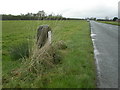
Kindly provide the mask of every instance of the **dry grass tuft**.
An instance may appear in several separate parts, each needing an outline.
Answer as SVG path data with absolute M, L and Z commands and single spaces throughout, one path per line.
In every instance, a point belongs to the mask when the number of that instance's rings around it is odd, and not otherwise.
M 29 70 L 36 73 L 40 73 L 39 74 L 44 72 L 48 69 L 53 67 L 60 62 L 61 56 L 60 58 L 59 51 L 58 52 L 57 48 L 55 48 L 52 44 L 48 44 L 49 43 L 45 44 L 42 48 L 35 47 L 37 48 L 33 50 L 33 54 L 30 59 L 29 65 L 27 66 L 29 66 Z
M 61 40 L 62 41 L 58 41 L 55 45 L 56 45 L 56 48 L 61 49 L 62 49 L 62 50 L 67 48 L 67 46 L 65 42 Z
M 56 65 L 60 63 L 62 59 L 61 53 L 60 53 L 59 49 L 63 49 L 63 43 L 61 43 L 61 41 L 57 43 L 53 45 L 53 44 L 46 43 L 42 48 L 39 48 L 37 44 L 34 45 L 32 49 L 32 52 L 29 58 L 22 58 L 25 60 L 21 60 L 24 62 L 22 62 L 22 66 L 18 69 L 12 70 L 11 72 L 11 76 L 3 77 L 4 81 L 3 79 L 3 83 L 9 83 L 5 85 L 10 85 L 12 83 L 17 83 L 17 81 L 20 85 L 20 82 L 26 82 L 31 81 L 32 78 L 32 81 L 37 80 L 35 79 L 39 77 L 40 82 L 41 80 L 41 85 L 43 84 L 42 81 L 43 78 L 41 77 L 44 76 L 45 73 L 49 72 L 50 69 L 55 68 L 56 68 Z M 15 85 L 15 87 L 19 87 L 19 85 Z

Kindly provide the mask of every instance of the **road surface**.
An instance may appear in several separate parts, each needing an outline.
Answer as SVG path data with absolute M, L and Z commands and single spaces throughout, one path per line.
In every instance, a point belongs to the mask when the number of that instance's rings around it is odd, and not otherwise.
M 91 35 L 94 47 L 94 52 L 96 61 L 98 76 L 98 88 L 118 88 L 118 26 L 114 25 L 99 23 L 94 21 L 90 21 L 91 29 Z

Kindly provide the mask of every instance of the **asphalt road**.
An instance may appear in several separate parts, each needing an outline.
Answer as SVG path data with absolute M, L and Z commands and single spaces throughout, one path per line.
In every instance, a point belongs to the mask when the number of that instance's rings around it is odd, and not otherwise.
M 118 26 L 114 25 L 99 23 L 94 21 L 90 21 L 91 29 L 91 35 L 94 47 L 94 53 L 96 61 L 98 76 L 98 88 L 118 88 Z

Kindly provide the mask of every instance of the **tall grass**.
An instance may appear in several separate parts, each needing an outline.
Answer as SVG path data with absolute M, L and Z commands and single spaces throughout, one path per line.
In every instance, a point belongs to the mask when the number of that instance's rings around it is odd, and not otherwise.
M 31 43 L 27 41 L 25 41 L 20 43 L 16 45 L 15 45 L 10 48 L 10 55 L 13 61 L 14 60 L 19 60 L 23 58 L 26 58 L 30 56 L 31 48 Z
M 95 68 L 93 55 L 93 51 L 92 42 L 90 38 L 90 33 L 89 26 L 88 22 L 79 20 L 59 21 L 60 22 L 52 21 L 48 21 L 44 20 L 42 24 L 44 24 L 48 23 L 51 27 L 53 31 L 52 34 L 52 44 L 50 45 L 45 45 L 45 47 L 38 49 L 37 45 L 35 43 L 32 47 L 31 52 L 32 52 L 28 58 L 23 58 L 23 62 L 19 62 L 19 60 L 14 61 L 10 61 L 10 58 L 5 58 L 9 60 L 3 60 L 3 68 L 4 72 L 3 77 L 3 87 L 10 88 L 92 88 L 96 87 L 95 84 Z M 41 21 L 12 21 L 8 22 L 4 22 L 4 28 L 5 29 L 4 34 L 4 41 L 3 46 L 4 44 L 4 50 L 7 50 L 7 48 L 11 43 L 13 44 L 17 42 L 15 41 L 21 41 L 27 37 L 24 37 L 28 35 L 27 31 L 25 30 L 30 30 L 31 35 L 35 34 L 36 33 L 31 33 L 31 30 L 34 29 L 40 25 L 41 25 Z M 22 27 L 28 26 L 32 26 L 36 23 L 38 24 L 31 28 L 24 28 Z M 11 27 L 16 26 L 15 30 Z M 15 40 L 12 43 L 11 40 Z M 64 43 L 63 45 L 61 44 Z
M 33 80 L 35 84 L 36 82 L 36 78 L 38 78 L 40 86 L 38 87 L 43 87 L 45 83 L 46 84 L 47 83 L 46 78 L 47 77 L 44 77 L 45 74 L 49 72 L 54 68 L 56 68 L 57 64 L 61 64 L 60 63 L 62 59 L 62 58 L 61 54 L 59 50 L 61 49 L 65 49 L 65 46 L 67 49 L 67 47 L 64 43 L 63 41 L 58 42 L 54 44 L 52 44 L 46 43 L 42 48 L 38 48 L 40 47 L 36 44 L 36 42 L 35 40 L 33 45 L 29 47 L 29 43 L 27 42 L 25 42 L 16 46 L 13 47 L 11 51 L 11 55 L 14 60 L 19 60 L 19 59 L 23 60 L 23 61 L 20 67 L 11 71 L 11 76 L 3 76 L 3 86 L 6 87 L 20 88 L 23 87 L 32 87 L 31 83 Z M 22 84 L 24 83 L 28 83 L 26 85 Z M 28 82 L 29 81 L 31 82 Z

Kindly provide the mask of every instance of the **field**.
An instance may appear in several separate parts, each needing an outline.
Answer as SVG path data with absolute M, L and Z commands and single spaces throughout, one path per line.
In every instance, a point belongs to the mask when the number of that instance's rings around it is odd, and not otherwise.
M 29 87 L 34 88 L 96 88 L 96 73 L 94 57 L 93 50 L 92 42 L 90 36 L 90 32 L 89 23 L 86 21 L 79 20 L 59 21 L 49 21 L 45 20 L 47 21 L 4 21 L 2 22 L 3 26 L 2 31 L 2 44 L 3 44 L 2 48 L 3 52 L 2 51 L 2 56 L 3 76 L 3 87 L 8 88 L 25 88 Z M 14 76 L 11 75 L 11 71 L 16 69 L 16 70 L 21 67 L 24 60 L 13 60 L 10 55 L 11 55 L 10 52 L 11 48 L 15 47 L 20 44 L 28 41 L 31 42 L 33 41 L 36 35 L 36 31 L 39 26 L 39 25 L 43 25 L 46 24 L 51 26 L 52 30 L 52 39 L 53 43 L 63 40 L 66 43 L 67 47 L 66 49 L 60 51 L 62 55 L 62 59 L 60 64 L 57 64 L 55 68 L 52 68 L 46 72 L 45 72 L 44 76 L 41 77 L 40 75 L 34 75 L 30 76 L 27 80 L 18 79 L 10 79 Z
M 119 22 L 111 21 L 100 21 L 98 22 L 109 24 L 115 25 L 119 25 L 120 27 L 120 23 Z

